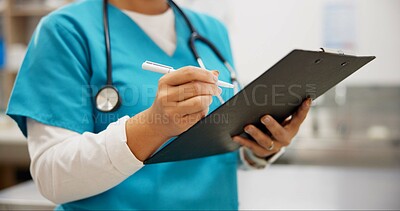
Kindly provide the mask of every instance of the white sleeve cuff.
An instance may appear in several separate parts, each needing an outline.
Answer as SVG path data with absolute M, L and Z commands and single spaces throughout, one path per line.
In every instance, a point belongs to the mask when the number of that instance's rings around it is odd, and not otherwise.
M 245 154 L 244 149 L 244 147 L 240 147 L 239 152 L 240 159 L 241 161 L 241 165 L 238 167 L 242 170 L 246 170 L 244 171 L 251 170 L 255 170 L 256 168 L 249 163 L 245 157 L 244 152 Z
M 256 161 L 252 159 L 254 157 L 250 157 L 248 153 L 249 153 L 247 148 L 243 147 L 242 146 L 239 150 L 240 160 L 241 158 L 242 164 L 240 167 L 240 169 L 245 170 L 253 170 L 262 169 L 267 165 L 254 165 L 258 163 Z M 251 164 L 246 158 L 246 157 L 252 160 L 255 164 Z M 266 162 L 265 159 L 264 162 Z M 250 153 L 252 153 L 251 151 Z
M 136 158 L 127 145 L 127 141 L 125 125 L 126 121 L 130 118 L 128 116 L 124 116 L 117 121 L 109 125 L 105 131 L 106 143 L 106 149 L 112 164 L 117 169 L 123 174 L 129 176 L 131 175 L 143 167 L 143 162 L 142 162 Z
M 264 169 L 264 168 L 268 167 L 273 163 L 281 156 L 283 155 L 285 151 L 285 147 L 283 147 L 275 154 L 267 160 L 259 157 L 255 156 L 251 150 L 245 147 L 241 147 L 239 153 L 240 151 L 240 157 L 242 161 L 241 169 L 246 170 Z M 249 162 L 246 158 L 246 157 L 251 160 L 254 164 L 249 163 Z

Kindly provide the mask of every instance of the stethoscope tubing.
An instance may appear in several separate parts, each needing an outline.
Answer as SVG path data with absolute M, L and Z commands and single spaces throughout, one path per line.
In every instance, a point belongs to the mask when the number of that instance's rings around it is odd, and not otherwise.
M 187 25 L 190 30 L 191 34 L 189 41 L 189 45 L 190 49 L 198 64 L 201 68 L 206 69 L 204 63 L 199 54 L 195 45 L 196 41 L 200 41 L 207 45 L 224 65 L 230 73 L 230 77 L 232 82 L 235 86 L 234 91 L 235 95 L 238 92 L 240 85 L 237 80 L 236 73 L 234 69 L 225 58 L 212 42 L 207 39 L 199 34 L 189 19 L 180 7 L 172 0 L 168 0 L 169 5 L 174 7 L 183 18 Z M 113 86 L 112 79 L 112 66 L 111 43 L 110 30 L 109 26 L 108 7 L 108 0 L 103 0 L 103 20 L 105 45 L 106 61 L 106 66 L 107 76 L 106 85 L 100 89 L 98 94 L 96 96 L 96 104 L 97 102 L 97 97 L 102 90 L 108 88 L 112 88 L 117 94 L 119 103 L 120 101 L 118 90 Z M 121 103 L 115 105 L 116 107 L 109 110 L 99 110 L 103 112 L 108 112 L 115 111 Z M 217 96 L 222 104 L 224 102 L 221 96 Z M 99 109 L 99 104 L 95 106 Z
M 112 63 L 111 44 L 110 31 L 109 27 L 108 8 L 108 0 L 104 0 L 103 3 L 103 15 L 104 35 L 106 52 L 106 56 L 107 80 L 106 85 L 108 85 L 112 86 Z

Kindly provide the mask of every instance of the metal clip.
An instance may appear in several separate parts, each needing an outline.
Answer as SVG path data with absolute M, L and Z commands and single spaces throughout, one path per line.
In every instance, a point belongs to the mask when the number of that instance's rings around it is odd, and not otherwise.
M 339 50 L 326 48 L 320 48 L 321 52 L 330 53 L 334 54 L 345 55 L 344 51 L 343 50 Z

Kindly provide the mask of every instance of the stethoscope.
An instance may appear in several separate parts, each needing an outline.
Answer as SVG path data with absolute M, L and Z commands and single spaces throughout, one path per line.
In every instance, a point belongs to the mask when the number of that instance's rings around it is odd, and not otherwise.
M 120 107 L 121 103 L 121 98 L 117 89 L 112 82 L 112 68 L 111 47 L 110 34 L 108 12 L 108 0 L 103 0 L 103 14 L 104 36 L 105 40 L 106 54 L 107 78 L 106 85 L 101 88 L 98 92 L 95 98 L 96 103 L 96 107 L 99 111 L 104 112 L 112 112 L 116 110 Z M 198 41 L 202 42 L 208 46 L 216 55 L 229 71 L 232 84 L 235 86 L 234 93 L 237 93 L 240 86 L 237 80 L 236 74 L 234 69 L 229 63 L 222 55 L 216 47 L 207 39 L 199 34 L 183 11 L 180 8 L 173 0 L 168 0 L 169 5 L 175 7 L 178 12 L 184 19 L 191 32 L 191 35 L 189 41 L 189 47 L 197 62 L 200 67 L 206 69 L 203 61 L 199 55 L 195 46 L 195 42 Z

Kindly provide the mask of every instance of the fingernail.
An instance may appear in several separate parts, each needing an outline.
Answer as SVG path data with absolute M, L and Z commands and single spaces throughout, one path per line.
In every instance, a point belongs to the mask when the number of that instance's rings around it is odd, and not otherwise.
M 223 93 L 222 92 L 222 89 L 219 87 L 218 86 L 219 94 Z
M 312 99 L 310 98 L 306 100 L 305 107 L 310 107 L 312 102 Z
M 216 83 L 218 81 L 218 77 L 214 75 L 213 74 L 213 79 Z
M 246 126 L 245 129 L 244 129 L 246 133 L 251 133 L 252 131 L 252 127 L 250 126 Z
M 216 71 L 212 71 L 217 74 L 218 77 L 220 73 L 221 72 L 214 70 Z
M 270 122 L 270 118 L 268 116 L 266 117 L 265 117 L 261 120 L 263 124 L 268 124 Z

